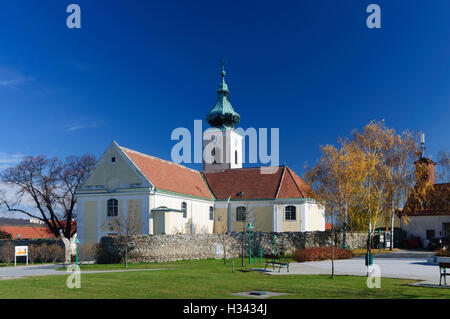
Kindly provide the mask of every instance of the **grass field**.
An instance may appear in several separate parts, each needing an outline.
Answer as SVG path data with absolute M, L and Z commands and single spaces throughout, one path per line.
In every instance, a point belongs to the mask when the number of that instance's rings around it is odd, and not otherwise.
M 390 279 L 383 278 L 381 282 L 381 289 L 367 289 L 365 277 L 347 276 L 337 276 L 333 279 L 325 275 L 305 275 L 271 276 L 240 267 L 240 259 L 235 259 L 236 271 L 231 272 L 231 262 L 227 261 L 226 265 L 220 260 L 185 261 L 157 264 L 130 264 L 129 269 L 150 268 L 168 268 L 164 270 L 93 274 L 81 274 L 81 289 L 69 289 L 66 285 L 67 276 L 52 276 L 5 280 L 0 280 L 0 298 L 157 298 L 175 298 L 179 299 L 194 298 L 238 298 L 230 293 L 255 290 L 265 290 L 289 293 L 281 298 L 450 298 L 450 289 L 445 289 L 414 287 L 407 286 L 410 280 Z M 92 270 L 123 269 L 123 265 L 83 265 L 81 270 Z

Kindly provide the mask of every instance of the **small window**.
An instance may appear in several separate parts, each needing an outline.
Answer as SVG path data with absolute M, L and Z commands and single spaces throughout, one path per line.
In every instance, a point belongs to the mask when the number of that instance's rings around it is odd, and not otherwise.
M 240 206 L 236 208 L 236 221 L 246 221 L 246 207 L 242 206 Z
M 211 155 L 213 159 L 213 164 L 216 164 L 215 155 L 215 147 L 214 147 L 211 152 Z
M 115 157 L 111 157 L 111 163 L 115 163 L 116 162 L 116 158 Z
M 109 199 L 107 202 L 107 216 L 110 217 L 114 217 L 118 216 L 118 200 L 116 199 Z
M 209 220 L 214 220 L 214 209 L 211 205 L 209 208 Z
M 183 213 L 183 218 L 187 218 L 187 206 L 186 202 L 182 202 L 181 207 L 181 209 Z
M 435 230 L 426 230 L 426 239 L 429 240 L 435 237 Z
M 238 153 L 239 152 L 235 151 L 235 164 L 238 164 Z
M 296 220 L 296 207 L 291 205 L 285 207 L 285 220 Z

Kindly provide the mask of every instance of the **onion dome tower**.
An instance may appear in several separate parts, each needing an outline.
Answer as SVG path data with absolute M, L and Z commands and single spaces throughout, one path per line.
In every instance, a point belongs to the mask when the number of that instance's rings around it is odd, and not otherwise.
M 222 62 L 222 73 L 221 71 L 222 80 L 217 91 L 217 100 L 215 105 L 207 115 L 206 120 L 212 126 L 203 133 L 203 154 L 205 155 L 203 159 L 203 171 L 208 172 L 238 168 L 242 168 L 243 158 L 242 160 L 243 150 L 243 136 L 235 130 L 235 126 L 240 122 L 240 115 L 234 110 L 229 100 L 229 92 L 228 87 L 225 81 L 225 77 L 226 73 L 224 69 L 224 62 Z
M 226 73 L 224 69 L 225 64 L 226 63 L 222 62 L 222 71 L 221 73 L 222 79 L 221 83 L 218 88 L 217 93 L 217 100 L 215 105 L 208 114 L 206 118 L 207 122 L 213 127 L 221 129 L 225 129 L 229 128 L 233 129 L 240 121 L 240 116 L 233 108 L 229 100 L 229 92 L 228 87 L 225 81 L 225 77 Z

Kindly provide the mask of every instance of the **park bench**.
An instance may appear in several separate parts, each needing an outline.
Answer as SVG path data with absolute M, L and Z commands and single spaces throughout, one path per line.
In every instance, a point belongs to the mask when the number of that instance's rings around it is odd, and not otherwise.
M 269 255 L 265 257 L 266 259 L 265 270 L 266 270 L 268 265 L 272 265 L 272 266 L 274 270 L 276 266 L 279 267 L 279 272 L 280 272 L 282 267 L 284 267 L 288 270 L 286 271 L 289 272 L 289 261 L 286 259 L 282 259 L 278 256 L 274 255 Z
M 440 277 L 440 281 L 439 285 L 441 286 L 441 281 L 443 276 L 444 278 L 444 282 L 446 286 L 446 276 L 450 275 L 450 272 L 447 271 L 447 269 L 450 269 L 450 263 L 439 263 Z

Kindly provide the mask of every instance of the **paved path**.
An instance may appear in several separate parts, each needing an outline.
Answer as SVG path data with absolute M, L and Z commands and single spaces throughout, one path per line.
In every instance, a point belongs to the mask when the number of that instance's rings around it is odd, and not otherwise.
M 11 267 L 0 267 L 0 280 L 10 279 L 14 279 L 33 276 L 67 275 L 69 274 L 65 271 L 55 270 L 64 266 L 61 264 L 49 264 L 45 265 L 35 265 Z M 108 270 L 100 271 L 102 270 L 88 271 L 81 271 L 81 274 L 100 273 L 124 272 L 143 271 L 164 270 L 165 269 L 128 269 Z
M 439 285 L 439 268 L 435 265 L 427 264 L 426 258 L 396 258 L 392 257 L 388 258 L 378 257 L 374 257 L 374 264 L 379 265 L 382 277 L 421 280 L 420 285 Z M 272 275 L 314 274 L 331 274 L 331 261 L 319 261 L 317 262 L 291 263 L 289 274 L 284 267 L 279 273 L 277 268 L 274 270 L 268 266 L 266 273 Z M 364 257 L 362 258 L 357 258 L 335 261 L 335 274 L 340 275 L 347 275 L 366 276 L 367 270 Z M 264 269 L 254 269 L 256 270 L 264 272 Z

